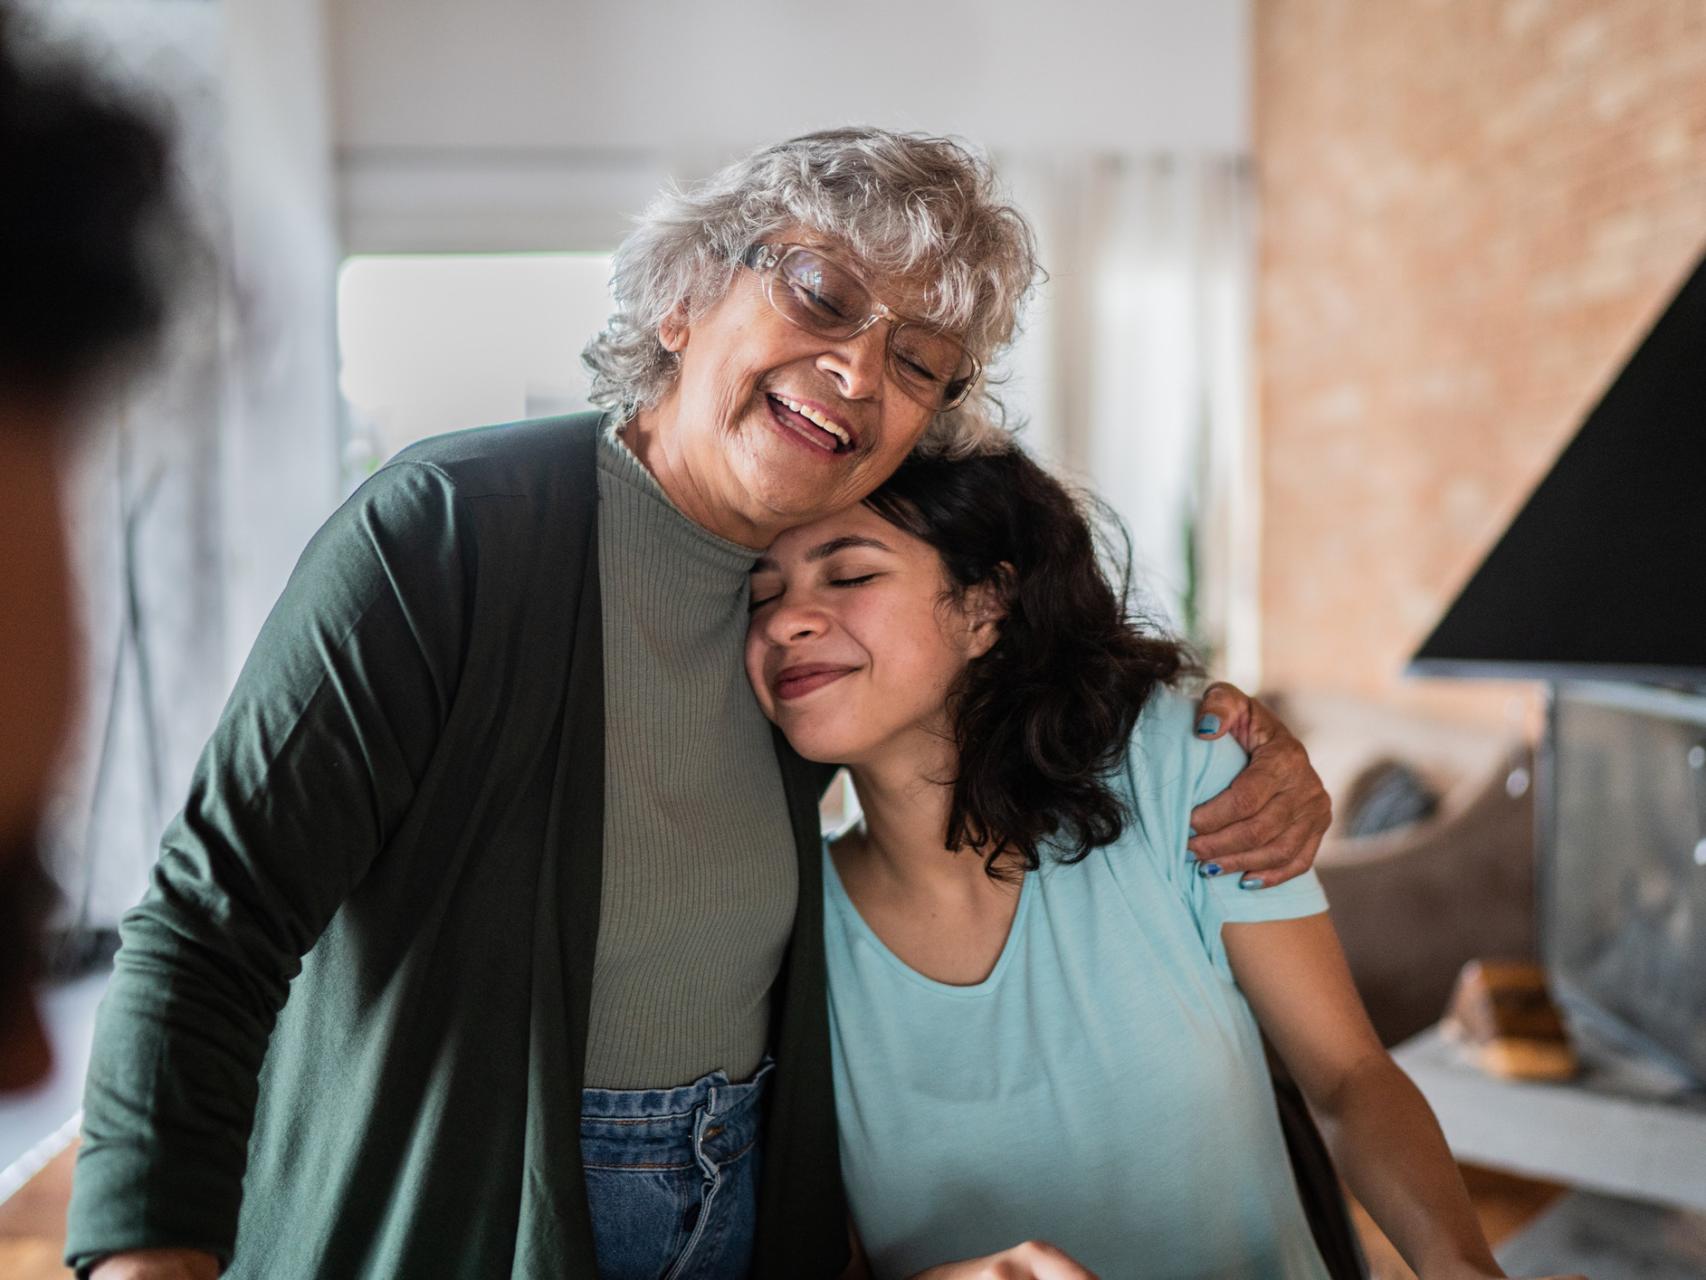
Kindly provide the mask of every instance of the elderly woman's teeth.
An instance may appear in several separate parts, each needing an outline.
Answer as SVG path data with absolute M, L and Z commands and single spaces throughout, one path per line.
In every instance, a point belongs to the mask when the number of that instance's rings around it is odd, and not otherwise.
M 843 447 L 850 443 L 850 435 L 841 427 L 810 408 L 779 394 L 776 399 L 791 411 L 801 416 L 837 438 Z

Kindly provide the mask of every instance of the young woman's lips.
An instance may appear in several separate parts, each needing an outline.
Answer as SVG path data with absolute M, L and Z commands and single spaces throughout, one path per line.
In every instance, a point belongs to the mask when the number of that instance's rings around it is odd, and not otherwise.
M 836 681 L 852 672 L 852 667 L 821 664 L 808 664 L 785 669 L 779 674 L 775 683 L 776 696 L 784 702 L 796 699 Z

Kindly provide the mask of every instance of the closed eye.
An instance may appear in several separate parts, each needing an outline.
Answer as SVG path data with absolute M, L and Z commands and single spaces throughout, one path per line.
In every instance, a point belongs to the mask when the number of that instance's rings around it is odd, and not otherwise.
M 830 578 L 826 580 L 829 586 L 839 588 L 853 588 L 865 585 L 883 574 L 875 571 L 870 573 L 838 578 Z M 748 611 L 752 614 L 781 598 L 783 591 L 768 596 L 760 598 L 755 594 L 749 597 Z
M 846 312 L 842 304 L 832 296 L 811 290 L 797 283 L 791 283 L 790 287 L 809 309 L 818 313 L 830 320 L 838 322 L 846 320 Z
M 937 384 L 944 382 L 942 378 L 930 369 L 905 356 L 897 356 L 898 360 L 920 381 L 930 384 Z

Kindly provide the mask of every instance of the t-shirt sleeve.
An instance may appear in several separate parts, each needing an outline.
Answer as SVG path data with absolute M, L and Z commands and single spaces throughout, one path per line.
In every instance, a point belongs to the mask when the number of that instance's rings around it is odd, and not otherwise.
M 1157 690 L 1145 708 L 1129 755 L 1136 816 L 1161 876 L 1179 892 L 1191 912 L 1211 961 L 1224 976 L 1231 977 L 1221 931 L 1224 924 L 1301 918 L 1327 911 L 1326 897 L 1313 869 L 1281 884 L 1253 890 L 1240 889 L 1237 874 L 1208 877 L 1197 874 L 1198 861 L 1185 846 L 1192 834 L 1191 810 L 1225 790 L 1248 762 L 1244 751 L 1230 735 L 1208 742 L 1194 734 L 1195 700 L 1174 690 Z

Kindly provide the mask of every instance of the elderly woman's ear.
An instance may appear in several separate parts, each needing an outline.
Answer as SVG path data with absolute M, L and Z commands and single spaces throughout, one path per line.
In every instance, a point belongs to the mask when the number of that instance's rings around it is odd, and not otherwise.
M 687 310 L 684 304 L 678 304 L 659 322 L 658 333 L 659 341 L 666 350 L 672 353 L 677 353 L 685 347 L 689 332 Z

